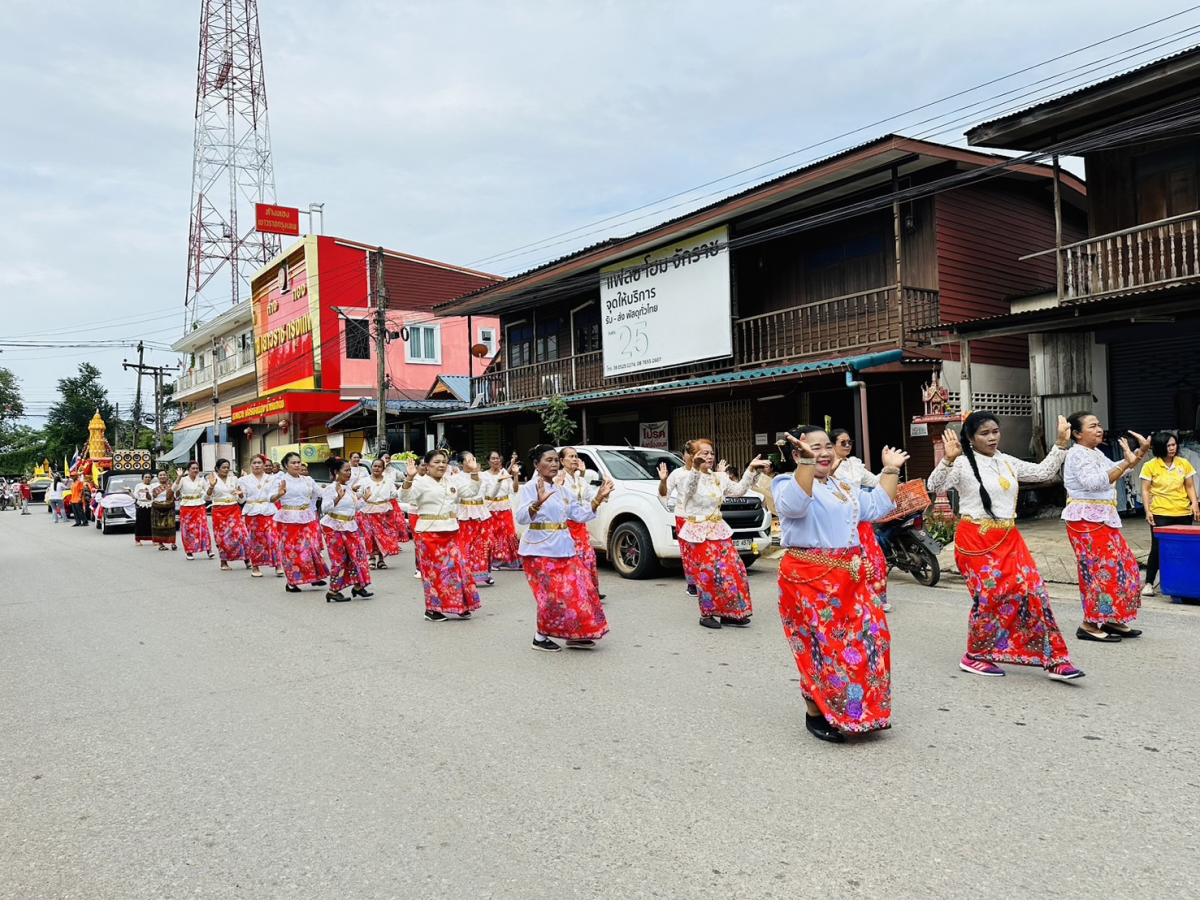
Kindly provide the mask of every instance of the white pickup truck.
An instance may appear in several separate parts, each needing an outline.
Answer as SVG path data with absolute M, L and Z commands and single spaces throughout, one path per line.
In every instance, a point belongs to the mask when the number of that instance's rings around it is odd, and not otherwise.
M 615 488 L 608 501 L 600 506 L 597 518 L 588 524 L 593 548 L 606 554 L 621 577 L 638 579 L 652 576 L 661 561 L 677 561 L 680 557 L 675 528 L 675 516 L 666 499 L 659 496 L 658 465 L 664 461 L 671 471 L 683 465 L 682 459 L 669 451 L 638 447 L 603 445 L 574 445 L 586 469 L 586 477 L 598 485 L 605 475 L 614 479 Z M 721 512 L 732 529 L 735 546 L 748 567 L 770 544 L 771 517 L 759 494 L 752 491 L 740 498 L 726 498 Z

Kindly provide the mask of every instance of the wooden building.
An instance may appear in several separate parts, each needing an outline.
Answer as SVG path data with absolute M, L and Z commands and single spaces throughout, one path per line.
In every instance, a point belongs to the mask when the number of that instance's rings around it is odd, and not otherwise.
M 736 466 L 774 450 L 778 433 L 803 421 L 825 421 L 851 430 L 875 467 L 883 444 L 906 445 L 914 455 L 911 477 L 925 474 L 934 464 L 930 441 L 909 438 L 909 422 L 922 411 L 921 386 L 940 365 L 952 391 L 958 388 L 957 348 L 934 348 L 924 330 L 938 324 L 1006 313 L 1009 296 L 1055 283 L 1053 258 L 1021 259 L 1055 240 L 1054 175 L 1048 166 L 1001 167 L 1002 157 L 890 135 L 795 171 L 629 237 L 607 241 L 437 307 L 440 315 L 499 315 L 502 350 L 484 373 L 473 379 L 470 409 L 436 418 L 476 450 L 527 448 L 542 438 L 539 420 L 529 409 L 555 393 L 567 399 L 579 424 L 576 441 L 638 444 L 645 426 L 666 423 L 670 447 L 705 434 L 717 439 L 719 453 Z M 670 253 L 678 261 L 688 241 L 716 232 L 727 236 L 728 268 L 713 269 L 724 306 L 696 308 L 704 326 L 730 336 L 726 354 L 643 367 L 607 377 L 604 338 L 615 333 L 602 302 L 603 284 L 617 265 Z M 1029 386 L 1028 353 L 1023 338 L 982 341 L 974 350 L 975 387 L 1019 427 L 1028 427 Z M 1083 238 L 1084 185 L 1066 175 L 1061 180 L 1065 234 Z M 500 425 L 499 448 L 477 446 L 471 425 Z M 681 329 L 697 328 L 685 312 L 677 320 Z

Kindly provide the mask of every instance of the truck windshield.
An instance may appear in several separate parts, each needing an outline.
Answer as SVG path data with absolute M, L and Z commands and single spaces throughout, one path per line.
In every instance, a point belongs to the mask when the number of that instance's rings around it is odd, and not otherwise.
M 599 450 L 599 454 L 615 480 L 635 481 L 640 480 L 659 480 L 658 467 L 660 463 L 666 463 L 669 472 L 684 465 L 679 457 L 668 451 L 652 450 L 631 448 L 618 450 Z
M 107 494 L 129 491 L 143 480 L 141 475 L 119 475 L 108 478 L 103 491 Z

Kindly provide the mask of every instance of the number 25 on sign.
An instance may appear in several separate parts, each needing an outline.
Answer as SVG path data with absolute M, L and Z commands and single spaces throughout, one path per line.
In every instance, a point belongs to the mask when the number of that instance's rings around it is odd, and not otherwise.
M 646 323 L 642 322 L 635 325 L 623 325 L 615 331 L 609 333 L 609 337 L 615 337 L 619 344 L 618 354 L 626 358 L 633 358 L 635 354 L 640 355 L 646 354 L 649 349 L 649 339 L 645 331 Z

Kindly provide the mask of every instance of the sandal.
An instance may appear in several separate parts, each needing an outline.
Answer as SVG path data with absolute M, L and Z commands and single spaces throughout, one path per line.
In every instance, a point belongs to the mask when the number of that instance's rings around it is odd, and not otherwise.
M 386 563 L 381 559 L 376 566 L 376 569 L 381 570 L 389 568 Z

